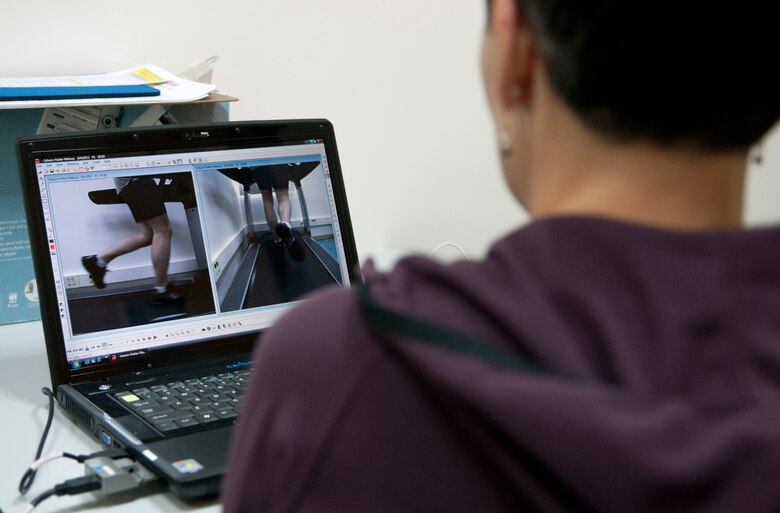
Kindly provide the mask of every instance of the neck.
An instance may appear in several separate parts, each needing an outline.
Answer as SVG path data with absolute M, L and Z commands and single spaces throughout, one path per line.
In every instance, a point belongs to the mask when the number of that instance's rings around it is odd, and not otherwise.
M 524 202 L 532 217 L 539 218 L 557 215 L 596 215 L 673 229 L 683 230 L 733 228 L 742 225 L 744 181 L 747 150 L 713 152 L 691 147 L 667 147 L 648 142 L 615 142 L 589 129 L 555 98 L 540 98 L 536 103 L 532 129 L 531 162 L 527 196 Z

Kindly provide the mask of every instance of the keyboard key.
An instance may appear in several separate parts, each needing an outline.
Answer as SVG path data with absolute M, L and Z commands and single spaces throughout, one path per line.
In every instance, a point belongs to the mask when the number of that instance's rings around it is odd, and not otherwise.
M 218 419 L 217 415 L 215 413 L 211 412 L 212 413 L 200 413 L 195 415 L 195 418 L 199 420 L 201 422 L 205 423 L 217 421 Z
M 222 408 L 224 409 L 220 409 L 216 410 L 216 414 L 219 418 L 224 419 L 228 419 L 232 418 L 237 417 L 238 414 L 234 409 L 230 408 Z
M 147 407 L 160 405 L 161 403 L 158 402 L 153 400 L 144 400 L 140 401 L 136 401 L 129 404 L 130 407 L 136 410 Z
M 183 410 L 170 410 L 172 411 L 154 414 L 144 417 L 148 420 L 153 423 L 165 420 L 176 420 L 190 415 L 189 411 Z
M 155 428 L 162 432 L 169 432 L 177 429 L 180 427 L 171 421 L 161 421 L 154 424 Z
M 175 420 L 175 423 L 179 425 L 181 427 L 188 427 L 198 425 L 200 422 L 194 418 L 190 416 L 189 417 L 185 417 L 181 418 Z
M 204 399 L 212 402 L 216 402 L 221 400 L 225 398 L 225 394 L 213 393 L 202 397 L 204 398 Z
M 137 409 L 140 414 L 144 416 L 148 416 L 154 414 L 167 412 L 171 412 L 174 410 L 166 405 L 157 404 L 159 405 L 150 405 Z
M 126 392 L 121 392 L 114 394 L 115 397 L 124 403 L 129 404 L 141 400 L 141 398 L 129 391 L 124 391 Z

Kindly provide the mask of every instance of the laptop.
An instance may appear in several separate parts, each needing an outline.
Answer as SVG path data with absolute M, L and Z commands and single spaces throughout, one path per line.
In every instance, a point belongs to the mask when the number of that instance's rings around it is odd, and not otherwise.
M 242 404 L 246 381 L 251 378 L 251 350 L 258 338 L 279 317 L 314 290 L 331 285 L 348 287 L 359 280 L 357 256 L 332 125 L 326 120 L 251 122 L 79 132 L 26 138 L 18 142 L 21 179 L 51 377 L 58 403 L 77 424 L 107 447 L 123 448 L 166 481 L 174 494 L 186 500 L 216 495 L 224 471 L 231 432 Z

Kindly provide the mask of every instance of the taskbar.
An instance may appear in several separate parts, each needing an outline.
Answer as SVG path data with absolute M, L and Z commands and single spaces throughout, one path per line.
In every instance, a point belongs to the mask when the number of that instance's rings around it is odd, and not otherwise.
M 104 365 L 123 361 L 129 358 L 140 357 L 145 356 L 149 354 L 149 349 L 138 349 L 120 353 L 103 355 L 90 357 L 77 358 L 69 361 L 70 368 L 74 370 L 90 367 L 97 365 Z

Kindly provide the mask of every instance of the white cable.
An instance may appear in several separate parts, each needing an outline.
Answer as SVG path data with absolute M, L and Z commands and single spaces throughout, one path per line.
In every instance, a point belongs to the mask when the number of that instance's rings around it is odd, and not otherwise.
M 455 243 L 451 242 L 443 242 L 431 251 L 428 256 L 432 257 L 440 250 L 445 247 L 449 246 L 454 248 L 458 250 L 463 256 L 465 260 L 470 261 L 469 257 L 462 247 Z
M 63 457 L 64 452 L 54 452 L 40 458 L 30 465 L 30 470 L 35 471 L 41 466 L 49 461 Z

